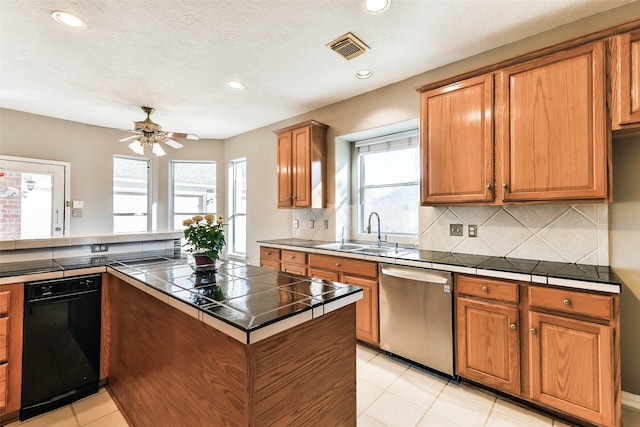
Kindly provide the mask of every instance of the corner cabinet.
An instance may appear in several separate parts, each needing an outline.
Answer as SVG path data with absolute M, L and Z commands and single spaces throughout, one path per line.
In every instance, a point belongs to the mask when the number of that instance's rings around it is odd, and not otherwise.
M 640 28 L 611 38 L 612 56 L 612 100 L 613 108 L 612 113 L 613 123 L 612 127 L 614 131 L 634 130 L 640 132 Z
M 493 186 L 493 112 L 494 82 L 493 73 L 458 82 L 439 88 L 421 93 L 420 97 L 421 121 L 421 204 L 480 202 L 490 202 L 494 199 Z
M 501 150 L 502 176 L 501 180 L 502 200 L 506 202 L 579 200 L 607 201 L 609 194 L 608 160 L 610 156 L 610 133 L 607 126 L 606 65 L 606 47 L 604 41 L 598 41 L 527 61 L 499 71 L 497 75 L 496 98 L 501 110 L 496 119 L 496 131 L 497 145 Z
M 0 285 L 0 421 L 17 417 L 21 402 L 22 363 L 23 295 L 23 284 Z
M 327 125 L 314 121 L 309 121 L 274 131 L 277 136 L 277 172 L 278 194 L 278 208 L 326 208 L 326 135 Z

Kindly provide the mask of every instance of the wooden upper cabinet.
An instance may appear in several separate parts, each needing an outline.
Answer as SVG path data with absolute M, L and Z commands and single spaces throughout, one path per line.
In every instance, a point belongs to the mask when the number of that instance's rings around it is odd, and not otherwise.
M 493 74 L 487 74 L 421 93 L 420 97 L 421 143 L 421 204 L 481 202 L 490 202 L 494 199 L 493 184 L 493 115 L 494 81 Z
M 326 130 L 328 126 L 315 121 L 310 121 L 274 131 L 277 136 L 277 164 L 278 208 L 326 208 Z
M 599 41 L 538 58 L 503 69 L 497 75 L 496 91 L 497 103 L 502 110 L 496 117 L 496 148 L 501 151 L 502 167 L 502 199 L 507 202 L 518 201 L 606 200 L 609 194 L 608 163 L 610 149 L 606 121 L 607 114 L 606 107 L 605 42 Z
M 612 58 L 611 62 L 612 68 L 612 106 L 613 130 L 633 129 L 640 130 L 640 28 L 613 37 L 611 41 Z

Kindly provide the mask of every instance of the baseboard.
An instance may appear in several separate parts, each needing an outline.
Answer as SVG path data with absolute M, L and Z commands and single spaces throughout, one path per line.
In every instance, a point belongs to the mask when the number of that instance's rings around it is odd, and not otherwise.
M 622 391 L 622 405 L 626 407 L 627 407 L 640 411 L 640 395 L 634 394 L 628 392 Z

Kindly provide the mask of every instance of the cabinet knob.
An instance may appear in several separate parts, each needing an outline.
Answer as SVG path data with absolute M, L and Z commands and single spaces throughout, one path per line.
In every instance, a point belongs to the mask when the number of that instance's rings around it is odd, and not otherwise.
M 271 255 L 271 251 L 267 251 L 266 254 L 267 255 Z
M 571 305 L 571 301 L 568 299 L 564 299 L 563 302 L 564 305 L 569 306 Z
M 492 184 L 487 184 L 486 187 L 486 189 L 490 190 L 490 188 L 491 190 L 493 186 L 492 185 Z
M 487 293 L 489 290 L 487 286 L 484 286 L 481 288 L 482 292 Z
M 508 188 L 508 184 L 507 183 L 503 183 L 502 186 L 503 189 L 507 189 Z
M 335 267 L 339 267 L 341 265 L 338 261 L 335 265 L 337 266 Z
M 536 328 L 531 328 L 530 331 L 531 334 L 537 334 L 537 332 Z
M 517 325 L 514 323 L 513 322 L 510 326 L 510 327 L 512 330 L 516 330 L 517 329 Z
M 289 259 L 295 259 L 295 256 L 293 255 L 289 257 L 291 258 Z

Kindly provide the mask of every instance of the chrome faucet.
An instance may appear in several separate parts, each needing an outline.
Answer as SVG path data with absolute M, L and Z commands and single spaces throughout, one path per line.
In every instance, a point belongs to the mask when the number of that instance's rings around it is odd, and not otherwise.
M 367 233 L 370 234 L 371 232 L 371 219 L 373 215 L 375 215 L 377 219 L 377 226 L 378 224 L 377 231 L 377 246 L 381 248 L 381 241 L 380 222 L 380 218 L 378 213 L 376 212 L 371 212 L 368 218 L 368 220 Z
M 342 226 L 341 235 L 341 244 L 344 244 L 344 226 Z

